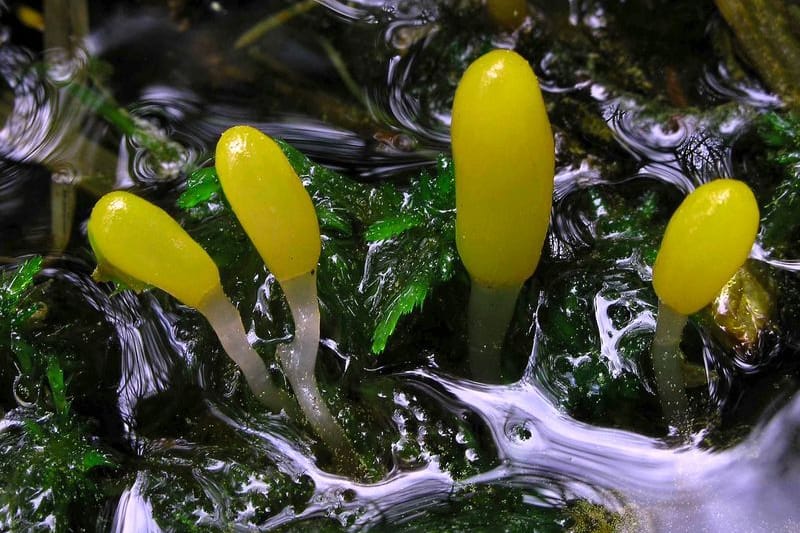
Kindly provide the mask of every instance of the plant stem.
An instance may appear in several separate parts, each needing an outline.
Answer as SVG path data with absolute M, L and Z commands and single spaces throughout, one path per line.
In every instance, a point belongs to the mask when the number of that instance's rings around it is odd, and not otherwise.
M 497 288 L 489 287 L 473 281 L 471 288 L 468 313 L 469 357 L 470 368 L 473 378 L 479 381 L 489 383 L 497 383 L 501 376 L 501 351 L 506 332 L 514 311 L 517 297 L 521 286 L 501 287 Z
M 65 49 L 71 57 L 76 48 L 89 32 L 88 6 L 86 0 L 44 0 L 44 33 L 43 37 L 45 50 L 50 53 L 55 49 Z M 76 198 L 75 186 L 79 180 L 78 176 L 70 171 L 64 172 L 54 170 L 51 187 L 51 231 L 54 251 L 61 252 L 67 247 L 72 230 Z M 81 147 L 79 142 L 76 146 Z
M 279 346 L 277 350 L 278 357 L 304 414 L 315 431 L 333 453 L 336 461 L 344 467 L 354 471 L 357 467 L 356 456 L 344 432 L 330 412 L 324 400 L 320 394 L 315 374 L 316 361 L 320 335 L 320 316 L 317 295 L 316 270 L 280 283 L 290 308 L 295 325 L 294 337 L 291 343 Z
M 286 411 L 287 415 L 291 416 L 296 412 L 293 403 L 286 393 L 272 384 L 264 362 L 258 353 L 250 346 L 238 311 L 220 288 L 208 297 L 200 311 L 212 326 L 228 356 L 235 362 L 242 372 L 250 388 L 256 397 L 271 410 L 275 412 Z
M 317 4 L 317 0 L 305 0 L 294 3 L 288 7 L 258 22 L 239 37 L 233 47 L 237 49 L 253 44 L 269 32 L 278 27 L 284 24 L 293 18 L 314 8 Z
M 683 355 L 680 349 L 680 344 L 682 333 L 687 321 L 687 316 L 679 314 L 659 300 L 657 323 L 652 348 L 652 358 L 657 387 L 663 414 L 668 423 L 676 425 L 687 418 L 688 410 L 688 401 L 686 395 L 681 363 Z
M 44 49 L 63 48 L 69 50 L 87 35 L 89 29 L 88 6 L 86 0 L 44 0 L 44 19 L 45 23 L 44 40 Z
M 75 186 L 80 179 L 71 167 L 65 166 L 53 170 L 51 180 L 51 229 L 53 250 L 58 253 L 63 251 L 68 244 L 72 229 L 76 201 Z

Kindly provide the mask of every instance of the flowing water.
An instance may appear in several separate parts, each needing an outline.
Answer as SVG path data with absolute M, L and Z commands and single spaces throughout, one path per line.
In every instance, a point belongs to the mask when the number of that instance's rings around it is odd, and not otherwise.
M 648 359 L 658 303 L 650 286 L 652 254 L 666 221 L 682 196 L 708 179 L 750 171 L 757 194 L 762 177 L 746 144 L 754 117 L 780 104 L 751 77 L 735 78 L 714 47 L 724 26 L 710 3 L 627 2 L 531 1 L 531 18 L 513 34 L 495 29 L 475 6 L 426 1 L 321 0 L 239 49 L 235 41 L 256 22 L 287 7 L 285 2 L 170 2 L 105 2 L 90 2 L 90 31 L 73 52 L 56 49 L 44 54 L 42 30 L 22 23 L 18 3 L 2 6 L 0 73 L 4 79 L 0 140 L 0 254 L 9 269 L 33 253 L 47 258 L 36 285 L 50 313 L 38 339 L 55 352 L 69 353 L 72 410 L 90 423 L 90 441 L 117 464 L 98 475 L 103 495 L 93 508 L 68 510 L 74 524 L 118 531 L 218 529 L 461 531 L 465 530 L 556 531 L 586 526 L 587 502 L 602 506 L 617 529 L 631 531 L 800 531 L 800 400 L 797 390 L 797 335 L 782 314 L 772 320 L 774 336 L 746 352 L 722 343 L 702 317 L 693 318 L 682 347 L 704 379 L 691 392 L 694 419 L 687 432 L 662 423 Z M 467 285 L 456 276 L 399 334 L 407 340 L 381 356 L 342 348 L 341 332 L 324 324 L 319 381 L 373 472 L 357 481 L 337 473 L 309 429 L 243 400 L 240 380 L 200 316 L 158 291 L 116 293 L 90 279 L 94 264 L 84 226 L 97 195 L 112 188 L 132 189 L 180 217 L 174 202 L 190 169 L 208 161 L 221 131 L 244 122 L 285 140 L 314 160 L 365 183 L 403 185 L 449 150 L 449 111 L 456 82 L 470 60 L 491 47 L 515 47 L 530 60 L 539 77 L 556 135 L 557 170 L 552 224 L 540 267 L 523 291 L 507 342 L 506 385 L 487 385 L 468 380 L 462 340 Z M 221 269 L 255 346 L 267 354 L 292 333 L 273 278 L 252 255 Z M 159 158 L 139 139 L 122 134 L 69 88 L 90 79 L 158 136 L 178 143 L 175 158 Z M 36 395 L 7 376 L 14 366 L 5 359 L 2 434 L 20 427 L 19 413 Z M 770 278 L 791 280 L 797 258 L 776 256 L 757 243 L 751 259 Z M 30 509 L 0 508 L 6 528 L 51 496 L 41 487 L 6 486 L 30 499 Z M 55 528 L 54 514 L 36 527 Z

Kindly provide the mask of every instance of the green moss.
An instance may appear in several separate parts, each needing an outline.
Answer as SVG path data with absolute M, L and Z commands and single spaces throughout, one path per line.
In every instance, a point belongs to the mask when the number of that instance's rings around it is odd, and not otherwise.
M 435 176 L 424 172 L 410 182 L 404 192 L 392 186 L 371 187 L 359 183 L 314 163 L 285 142 L 278 142 L 309 192 L 317 210 L 323 241 L 318 278 L 321 300 L 330 318 L 338 317 L 340 330 L 348 332 L 346 341 L 355 342 L 371 338 L 370 349 L 377 354 L 384 350 L 400 319 L 422 305 L 433 289 L 453 277 L 457 254 L 454 241 L 454 223 L 455 187 L 452 161 L 442 156 L 438 159 Z M 198 239 L 222 268 L 241 263 L 243 255 L 251 254 L 251 247 L 221 196 L 222 191 L 213 169 L 207 168 L 194 172 L 178 202 L 190 217 L 190 233 Z
M 768 149 L 766 156 L 767 162 L 775 168 L 781 177 L 762 213 L 762 239 L 764 246 L 782 253 L 794 251 L 793 243 L 800 229 L 800 119 L 792 113 L 781 113 L 769 112 L 760 117 L 756 124 L 756 131 Z
M 622 523 L 622 519 L 619 515 L 612 513 L 601 506 L 589 502 L 585 500 L 579 500 L 570 506 L 567 511 L 572 521 L 571 526 L 567 529 L 571 533 L 615 533 L 619 531 Z
M 42 524 L 50 523 L 54 531 L 68 531 L 79 527 L 90 528 L 94 526 L 103 496 L 95 474 L 99 469 L 113 467 L 108 456 L 93 446 L 88 438 L 88 428 L 74 417 L 56 416 L 43 410 L 18 408 L 7 414 L 4 419 L 6 426 L 0 435 L 0 526 L 7 530 L 21 531 L 34 530 Z

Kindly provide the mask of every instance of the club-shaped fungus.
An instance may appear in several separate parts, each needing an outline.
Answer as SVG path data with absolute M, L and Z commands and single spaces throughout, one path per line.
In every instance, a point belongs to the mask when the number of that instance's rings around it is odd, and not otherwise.
M 759 222 L 759 210 L 753 193 L 745 183 L 731 179 L 717 179 L 699 187 L 685 198 L 669 221 L 653 269 L 653 285 L 659 300 L 657 324 L 652 351 L 654 371 L 663 413 L 669 423 L 678 423 L 686 417 L 687 403 L 681 367 L 682 355 L 679 346 L 688 315 L 695 313 L 710 303 L 746 260 L 754 242 Z
M 333 451 L 338 461 L 349 461 L 353 453 L 343 431 L 330 412 L 318 389 L 315 370 L 320 334 L 320 319 L 316 282 L 316 271 L 321 248 L 320 234 L 315 209 L 305 188 L 278 145 L 259 130 L 248 126 L 235 126 L 223 133 L 216 147 L 216 166 L 223 191 L 237 217 L 267 266 L 279 282 L 291 311 L 295 326 L 293 341 L 278 347 L 277 355 L 305 416 L 316 432 Z
M 286 394 L 271 383 L 263 360 L 249 345 L 239 313 L 223 292 L 217 267 L 205 251 L 163 210 L 131 193 L 116 191 L 105 195 L 94 206 L 88 224 L 88 237 L 97 260 L 96 279 L 104 281 L 116 281 L 134 289 L 142 289 L 148 286 L 159 288 L 186 305 L 194 308 L 204 315 L 216 333 L 225 351 L 239 367 L 253 393 L 267 406 L 277 412 L 283 409 L 291 410 L 292 403 Z
M 473 377 L 482 381 L 497 381 L 500 377 L 500 351 L 521 285 L 533 274 L 538 263 L 549 223 L 554 179 L 554 141 L 537 78 L 524 58 L 512 51 L 496 50 L 483 55 L 471 64 L 459 82 L 453 107 L 451 132 L 456 181 L 456 235 L 458 251 L 472 281 L 468 315 L 470 365 Z

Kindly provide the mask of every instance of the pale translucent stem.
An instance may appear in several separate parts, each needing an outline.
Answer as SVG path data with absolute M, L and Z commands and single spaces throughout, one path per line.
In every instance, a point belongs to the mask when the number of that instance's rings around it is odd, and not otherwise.
M 501 376 L 501 351 L 506 332 L 514 311 L 516 301 L 521 285 L 506 287 L 492 288 L 473 281 L 471 288 L 468 312 L 469 360 L 472 377 L 478 381 L 489 383 L 498 383 Z
M 44 9 L 45 28 L 43 37 L 46 50 L 62 48 L 71 52 L 74 46 L 88 34 L 89 27 L 88 16 L 88 8 L 86 0 L 45 0 L 43 5 Z M 74 186 L 74 180 L 65 178 L 66 174 L 54 171 L 51 189 L 51 231 L 54 251 L 61 252 L 66 248 L 72 228 L 76 197 Z
M 659 301 L 656 331 L 652 347 L 652 357 L 655 377 L 663 414 L 668 423 L 679 426 L 686 418 L 688 414 L 688 404 L 682 370 L 682 363 L 683 355 L 680 349 L 680 344 L 682 333 L 687 321 L 687 316 L 678 313 Z
M 51 228 L 53 252 L 60 253 L 67 247 L 72 230 L 76 200 L 75 187 L 78 178 L 73 169 L 66 166 L 53 171 L 51 181 Z
M 317 296 L 316 271 L 281 282 L 281 286 L 290 308 L 295 326 L 294 338 L 291 343 L 279 346 L 277 350 L 278 357 L 286 376 L 290 383 L 302 410 L 314 430 L 334 454 L 336 461 L 345 466 L 352 466 L 356 464 L 355 455 L 344 432 L 332 415 L 320 393 L 315 374 L 316 361 L 320 336 L 320 316 Z
M 270 381 L 266 366 L 259 354 L 250 346 L 238 311 L 220 288 L 208 297 L 200 311 L 206 318 L 216 333 L 225 351 L 241 370 L 250 388 L 255 396 L 272 411 L 277 412 L 284 410 L 291 415 L 294 410 L 290 398 Z
M 69 50 L 75 44 L 88 34 L 89 26 L 88 5 L 86 0 L 45 0 L 43 7 L 45 23 L 44 38 L 45 49 L 62 48 Z

